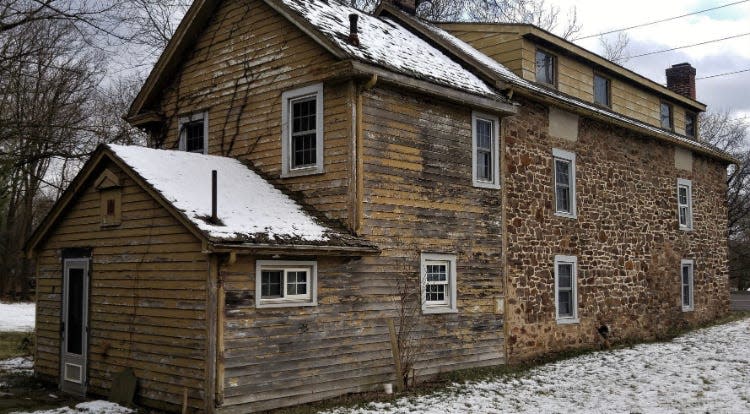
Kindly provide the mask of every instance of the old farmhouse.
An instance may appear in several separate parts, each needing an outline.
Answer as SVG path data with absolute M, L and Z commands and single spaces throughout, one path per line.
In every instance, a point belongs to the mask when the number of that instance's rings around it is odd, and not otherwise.
M 329 0 L 196 0 L 133 104 L 127 120 L 150 133 L 149 148 L 100 146 L 26 246 L 38 262 L 36 373 L 71 393 L 108 395 L 115 375 L 130 367 L 138 380 L 137 402 L 150 407 L 178 411 L 186 394 L 190 411 L 244 413 L 303 403 L 348 393 L 382 389 L 383 384 L 424 379 L 446 371 L 516 362 L 568 349 L 598 347 L 605 331 L 613 342 L 654 338 L 674 328 L 711 320 L 728 312 L 726 167 L 736 160 L 701 141 L 696 123 L 705 106 L 695 99 L 695 70 L 686 63 L 668 68 L 666 88 L 534 26 L 503 24 L 433 24 L 414 17 L 415 1 L 386 0 L 370 15 Z

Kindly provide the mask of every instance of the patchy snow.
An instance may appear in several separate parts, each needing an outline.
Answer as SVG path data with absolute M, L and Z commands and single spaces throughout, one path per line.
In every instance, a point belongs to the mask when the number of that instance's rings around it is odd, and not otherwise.
M 25 375 L 31 375 L 33 367 L 33 360 L 29 357 L 18 357 L 4 360 L 0 360 L 0 373 L 16 374 Z
M 499 376 L 492 380 L 454 384 L 446 391 L 424 396 L 400 398 L 390 403 L 372 403 L 362 408 L 341 408 L 330 410 L 329 414 L 402 413 L 560 413 L 565 412 L 588 413 L 731 413 L 750 412 L 750 320 L 746 320 L 696 331 L 665 343 L 641 344 L 631 348 L 598 352 L 537 367 L 517 376 Z
M 360 60 L 388 68 L 394 71 L 473 93 L 499 97 L 493 89 L 480 79 L 424 40 L 389 18 L 376 17 L 333 1 L 282 0 L 287 6 L 298 13 L 324 34 L 330 40 L 347 53 Z M 356 46 L 348 41 L 349 31 L 349 14 L 359 14 L 358 33 L 360 45 Z
M 30 412 L 15 412 L 15 414 L 76 414 L 80 413 L 97 414 L 129 414 L 134 412 L 133 410 L 108 401 L 97 400 L 77 404 L 75 408 L 65 407 L 55 409 Z
M 33 331 L 35 324 L 35 303 L 8 303 L 0 302 L 0 332 L 20 332 Z
M 121 159 L 130 166 L 159 193 L 199 228 L 213 238 L 224 240 L 242 240 L 255 238 L 262 234 L 270 239 L 293 239 L 301 241 L 326 241 L 330 230 L 319 224 L 294 201 L 236 159 L 178 151 L 159 150 L 133 146 L 124 146 L 108 144 L 109 148 Z M 211 214 L 211 196 L 212 192 L 211 171 L 217 170 L 217 209 L 222 225 L 212 224 L 206 220 Z

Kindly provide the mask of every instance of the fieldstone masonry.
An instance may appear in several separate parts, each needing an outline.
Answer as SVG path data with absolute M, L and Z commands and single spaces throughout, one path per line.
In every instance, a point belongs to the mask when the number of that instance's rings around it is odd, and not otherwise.
M 597 328 L 607 324 L 614 342 L 655 338 L 673 329 L 714 319 L 728 312 L 726 174 L 726 166 L 697 154 L 693 155 L 692 171 L 675 168 L 675 146 L 586 118 L 580 118 L 578 141 L 554 138 L 548 134 L 548 107 L 521 99 L 520 114 L 504 120 L 504 159 L 507 212 L 506 314 L 508 361 L 515 362 L 568 349 L 596 347 L 600 340 Z M 576 153 L 576 180 L 577 218 L 555 217 L 553 207 L 552 148 L 557 148 Z M 577 256 L 577 293 L 579 324 L 557 324 L 555 316 L 554 255 Z M 679 230 L 677 214 L 677 178 L 692 180 L 694 230 Z M 683 312 L 681 306 L 680 259 L 694 259 L 694 311 Z

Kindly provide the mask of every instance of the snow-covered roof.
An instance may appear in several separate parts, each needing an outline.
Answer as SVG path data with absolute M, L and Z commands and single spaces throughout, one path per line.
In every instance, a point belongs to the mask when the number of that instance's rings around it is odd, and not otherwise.
M 349 237 L 326 226 L 303 209 L 300 205 L 238 160 L 231 158 L 170 150 L 160 150 L 134 146 L 125 146 L 108 144 L 108 148 L 132 169 L 167 201 L 213 241 L 234 241 L 279 244 L 285 243 L 323 245 L 344 245 Z M 212 208 L 212 170 L 217 170 L 217 214 L 220 224 L 212 224 L 209 220 Z
M 341 4 L 335 0 L 325 1 L 295 0 L 281 0 L 284 4 L 310 23 L 338 47 L 354 58 L 372 64 L 387 68 L 393 71 L 471 93 L 505 99 L 486 83 L 436 48 L 391 18 L 374 16 Z M 349 22 L 349 14 L 357 14 L 359 18 L 358 28 L 359 46 L 355 46 L 348 41 L 350 31 Z
M 424 21 L 419 20 L 422 26 L 444 41 L 468 55 L 486 68 L 491 70 L 499 79 L 508 83 L 555 99 L 599 114 L 636 127 L 647 130 L 655 134 L 661 135 L 690 146 L 731 159 L 730 155 L 706 143 L 699 142 L 672 132 L 667 131 L 651 125 L 581 100 L 552 89 L 538 85 L 521 77 L 500 63 L 476 49 L 472 46 L 443 29 Z

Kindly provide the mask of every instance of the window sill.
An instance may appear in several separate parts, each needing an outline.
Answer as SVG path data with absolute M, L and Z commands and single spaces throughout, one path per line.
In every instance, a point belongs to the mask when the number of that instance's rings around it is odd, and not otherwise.
M 121 225 L 121 222 L 118 222 L 114 223 L 102 223 L 100 224 L 100 228 L 110 228 L 117 227 Z
M 680 226 L 679 229 L 680 231 L 691 232 L 695 230 L 691 227 L 686 227 Z
M 473 187 L 477 188 L 494 189 L 500 189 L 501 187 L 500 183 L 495 183 L 478 181 L 474 181 L 473 183 Z
M 577 219 L 577 214 L 572 213 L 556 212 L 553 214 L 558 217 L 560 217 L 572 219 Z
M 579 324 L 580 320 L 577 318 L 557 318 L 556 322 L 557 322 L 558 325 Z
M 256 309 L 271 308 L 275 308 L 298 307 L 312 307 L 317 306 L 317 302 L 305 301 L 299 301 L 288 300 L 284 301 L 263 301 L 256 303 Z
M 439 306 L 435 306 L 433 307 L 423 307 L 422 309 L 422 313 L 425 314 L 452 314 L 459 313 L 457 309 L 446 306 L 445 307 Z
M 682 310 L 682 312 L 693 312 L 694 310 L 694 308 L 692 307 L 683 307 Z
M 321 167 L 317 166 L 301 168 L 282 172 L 280 176 L 282 178 L 292 178 L 294 177 L 305 176 L 322 174 L 325 172 L 322 166 Z

